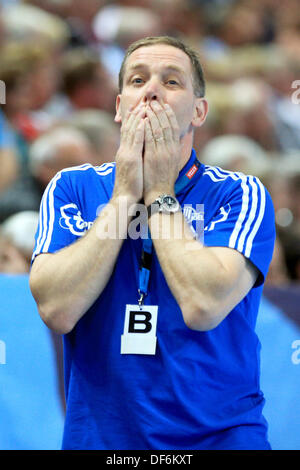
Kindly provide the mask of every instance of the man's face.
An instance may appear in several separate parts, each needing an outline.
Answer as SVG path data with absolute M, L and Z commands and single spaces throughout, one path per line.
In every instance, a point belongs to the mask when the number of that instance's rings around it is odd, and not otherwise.
M 126 62 L 123 84 L 123 89 L 121 93 L 117 98 L 116 107 L 117 111 L 115 120 L 121 123 L 131 105 L 135 106 L 142 101 L 147 105 L 153 100 L 157 99 L 169 104 L 175 113 L 178 123 L 181 137 L 191 130 L 191 123 L 193 126 L 197 113 L 197 103 L 202 99 L 195 97 L 192 79 L 192 66 L 189 57 L 181 49 L 168 45 L 159 44 L 137 48 L 129 57 Z

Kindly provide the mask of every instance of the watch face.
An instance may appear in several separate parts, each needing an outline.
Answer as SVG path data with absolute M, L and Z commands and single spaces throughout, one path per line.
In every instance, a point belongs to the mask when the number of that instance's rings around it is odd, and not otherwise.
M 168 195 L 163 198 L 163 203 L 167 204 L 168 206 L 172 206 L 173 204 L 177 202 L 176 199 L 169 195 Z
M 162 204 L 162 209 L 167 211 L 168 212 L 174 212 L 178 210 L 179 206 L 177 199 L 172 196 L 168 195 L 167 195 L 163 197 Z

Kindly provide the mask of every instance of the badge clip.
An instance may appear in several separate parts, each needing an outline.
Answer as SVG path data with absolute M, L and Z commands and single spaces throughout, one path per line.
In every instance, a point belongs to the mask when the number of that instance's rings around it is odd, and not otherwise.
M 140 288 L 138 291 L 139 295 L 138 304 L 141 309 L 142 305 L 143 307 L 144 301 L 145 294 L 140 291 Z

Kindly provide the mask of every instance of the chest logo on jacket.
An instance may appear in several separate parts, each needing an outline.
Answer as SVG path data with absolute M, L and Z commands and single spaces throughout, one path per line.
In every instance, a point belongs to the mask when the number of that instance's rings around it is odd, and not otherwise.
M 76 204 L 72 203 L 60 207 L 60 211 L 61 215 L 59 222 L 60 226 L 64 229 L 70 230 L 73 235 L 79 236 L 83 236 L 87 230 L 89 230 L 93 224 L 93 222 L 88 222 L 83 219 L 81 213 Z

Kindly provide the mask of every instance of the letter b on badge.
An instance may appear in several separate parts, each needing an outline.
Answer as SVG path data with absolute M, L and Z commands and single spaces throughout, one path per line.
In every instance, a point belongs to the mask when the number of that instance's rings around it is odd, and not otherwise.
M 129 314 L 129 324 L 128 333 L 143 333 L 147 334 L 151 331 L 152 327 L 151 321 L 152 317 L 151 313 L 147 311 L 130 311 Z
M 158 307 L 156 306 L 127 305 L 126 307 L 124 327 L 124 332 L 121 338 L 121 354 L 140 354 L 155 355 L 157 336 L 156 335 L 157 319 Z

